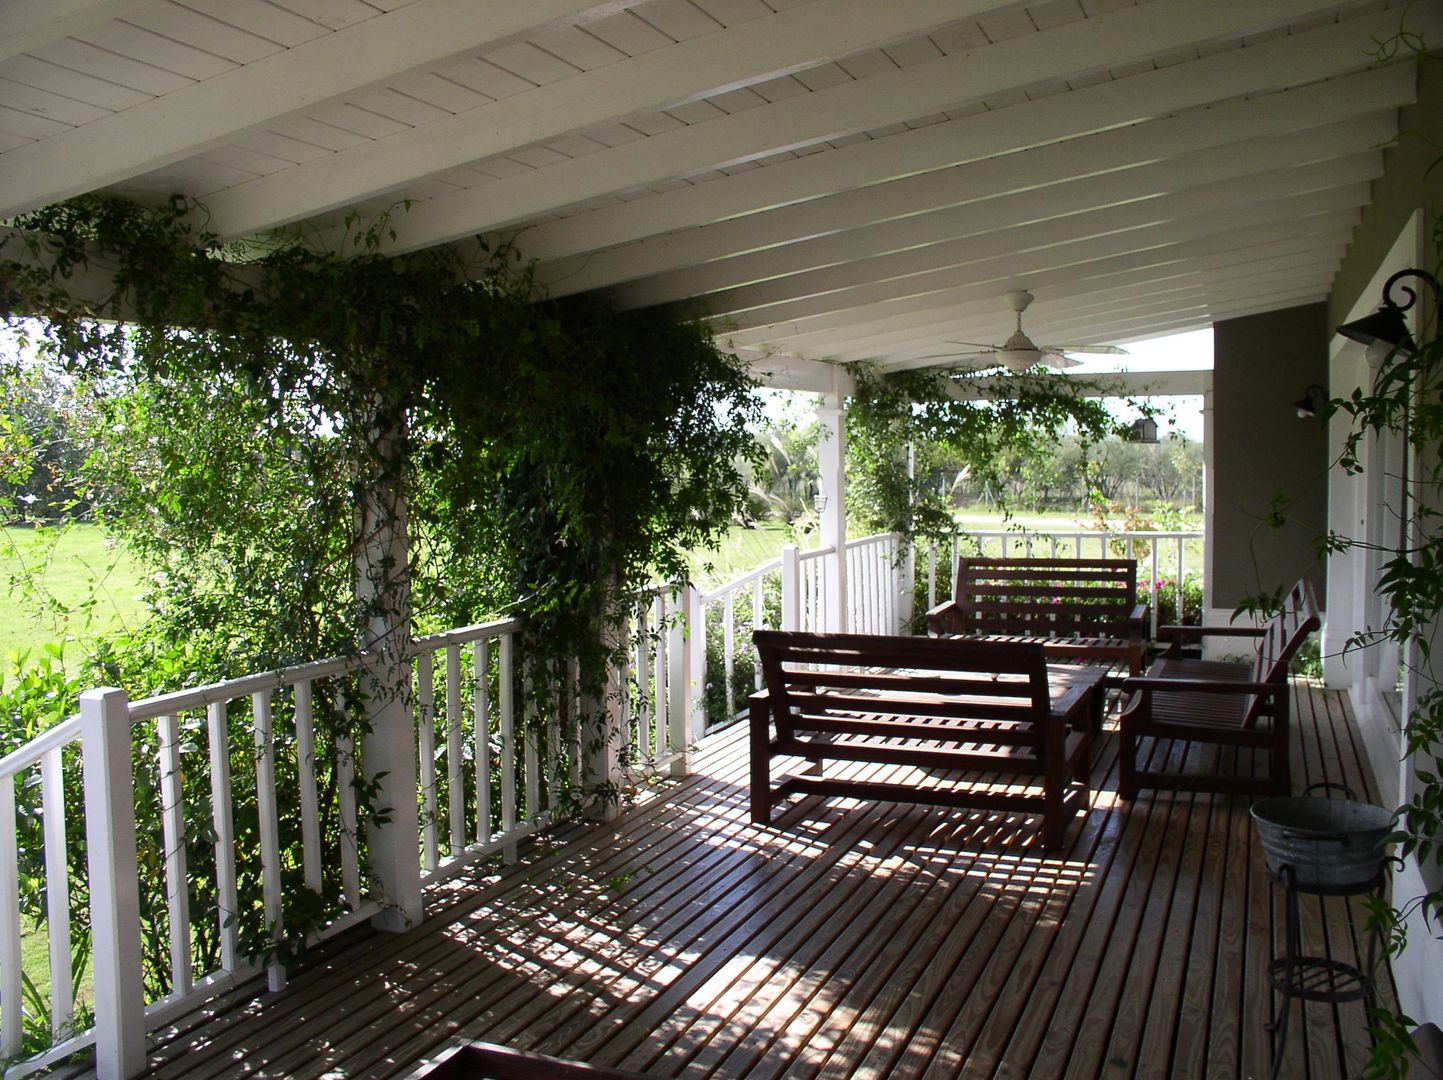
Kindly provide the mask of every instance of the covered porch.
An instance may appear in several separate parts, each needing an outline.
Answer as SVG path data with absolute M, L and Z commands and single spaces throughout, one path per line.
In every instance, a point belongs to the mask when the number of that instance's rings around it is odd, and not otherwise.
M 734 727 L 702 742 L 692 774 L 607 825 L 572 824 L 525 847 L 517 864 L 480 863 L 428 892 L 426 923 L 398 939 L 362 928 L 334 941 L 280 993 L 248 999 L 255 985 L 158 1035 L 147 1062 L 157 1076 L 405 1076 L 458 1040 L 472 1039 L 659 1076 L 1265 1076 L 1270 1068 L 1268 962 L 1281 951 L 1282 899 L 1266 874 L 1246 798 L 1147 792 L 1130 806 L 1116 797 L 1116 741 L 1109 730 L 1095 759 L 1093 809 L 1070 828 L 1062 852 L 1041 851 L 1034 822 L 1016 817 L 812 798 L 795 799 L 769 829 L 748 823 L 745 733 Z M 1344 782 L 1366 799 L 1378 798 L 1346 697 L 1302 680 L 1294 683 L 1297 783 Z M 1295 1005 L 1283 1078 L 1359 1076 L 1370 1048 L 1363 1006 Z M 1315 898 L 1303 908 L 1308 951 L 1356 963 L 1364 937 L 1360 902 Z M 1385 972 L 1379 992 L 1391 1004 L 1393 990 Z
M 350 219 L 394 215 L 386 254 L 509 242 L 555 297 L 589 292 L 626 311 L 682 301 L 705 308 L 720 342 L 768 385 L 822 394 L 828 500 L 820 552 L 782 557 L 778 626 L 893 631 L 915 592 L 895 588 L 879 553 L 862 575 L 849 566 L 843 463 L 848 361 L 895 373 L 964 360 L 960 348 L 1005 342 L 1014 325 L 1002 297 L 1034 289 L 1026 326 L 1036 342 L 1099 345 L 1216 327 L 1215 370 L 1135 379 L 1203 393 L 1208 420 L 1207 622 L 1225 621 L 1259 568 L 1270 584 L 1297 579 L 1315 535 L 1332 526 L 1386 540 L 1401 444 L 1375 446 L 1366 483 L 1327 477 L 1328 434 L 1292 424 L 1290 403 L 1315 384 L 1341 396 L 1369 380 L 1361 348 L 1329 345 L 1330 327 L 1376 305 L 1380 280 L 1431 259 L 1430 150 L 1379 147 L 1440 117 L 1439 61 L 1375 64 L 1374 50 L 1404 27 L 1437 40 L 1439 9 L 1385 0 L 1049 0 L 1034 4 L 940 0 L 576 0 L 459 4 L 441 0 L 20 0 L 0 17 L 0 218 L 82 194 L 197 199 L 221 240 L 263 246 L 291 227 L 327 251 L 344 245 Z M 1033 822 L 827 800 L 800 800 L 769 830 L 747 824 L 744 741 L 729 732 L 702 738 L 706 615 L 692 590 L 644 604 L 638 647 L 610 687 L 612 716 L 584 779 L 578 732 L 543 731 L 512 649 L 521 623 L 510 619 L 429 636 L 386 671 L 394 706 L 362 760 L 396 786 L 400 820 L 357 829 L 355 744 L 317 744 L 312 708 L 340 707 L 355 655 L 134 702 L 117 690 L 88 697 L 79 715 L 11 754 L 0 778 L 0 1053 L 19 1053 L 23 1019 L 51 1028 L 55 1058 L 94 1048 L 101 1075 L 404 1075 L 459 1035 L 657 1074 L 1264 1075 L 1268 1068 L 1266 962 L 1279 951 L 1279 901 L 1268 884 L 1243 799 L 1148 793 L 1130 807 L 1115 800 L 1115 736 L 1104 737 L 1094 768 L 1094 804 L 1057 858 L 1038 849 Z M 1395 715 L 1373 708 L 1395 691 L 1396 656 L 1343 665 L 1341 644 L 1377 616 L 1377 565 L 1356 557 L 1328 565 L 1329 686 L 1297 684 L 1296 784 L 1340 779 L 1368 800 L 1394 805 L 1413 791 Z M 22 1002 L 15 791 L 42 799 L 51 1002 L 46 1019 Z M 72 1025 L 65 819 L 86 819 L 96 1027 Z M 1355 1076 L 1368 1050 L 1361 1009 L 1309 1006 L 1283 1075 Z M 232 915 L 243 907 L 272 927 L 318 892 L 336 850 L 345 901 L 317 915 L 322 937 L 300 965 L 282 961 L 273 938 L 237 941 Z M 1419 1019 L 1439 1019 L 1438 943 L 1421 930 L 1397 970 L 1398 1002 Z M 555 799 L 585 781 L 637 786 L 639 804 L 611 823 L 584 824 Z M 215 829 L 201 838 L 219 902 L 190 911 L 183 793 Z M 1314 478 L 1293 530 L 1252 551 L 1257 513 L 1298 479 Z M 142 993 L 136 854 L 151 858 L 152 968 L 166 971 L 164 995 Z M 1303 920 L 1311 951 L 1354 958 L 1341 900 Z M 228 740 L 255 753 L 234 781 L 255 836 L 237 871 Z M 142 776 L 167 815 L 137 838 L 131 782 Z M 727 601 L 727 670 L 746 646 Z M 329 762 L 336 789 L 316 795 L 315 762 Z M 132 734 L 143 729 L 159 754 L 132 758 Z M 1425 887 L 1415 864 L 1401 888 Z

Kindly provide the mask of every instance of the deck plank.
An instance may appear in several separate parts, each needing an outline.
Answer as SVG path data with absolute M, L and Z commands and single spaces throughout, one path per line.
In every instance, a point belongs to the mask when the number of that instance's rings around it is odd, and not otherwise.
M 693 776 L 608 825 L 572 825 L 525 847 L 519 864 L 484 863 L 428 891 L 428 923 L 400 937 L 362 930 L 330 946 L 281 993 L 246 1002 L 235 994 L 159 1039 L 150 1062 L 156 1076 L 403 1076 L 458 1038 L 475 1038 L 665 1077 L 957 1076 L 1046 1077 L 1266 1075 L 1270 1065 L 1268 961 L 1281 945 L 1281 898 L 1267 876 L 1244 797 L 1144 791 L 1131 805 L 1116 797 L 1116 736 L 1110 729 L 1099 739 L 1091 777 L 1093 805 L 1070 826 L 1061 851 L 1044 851 L 1034 817 L 794 796 L 765 828 L 749 821 L 745 737 L 737 730 L 707 740 Z M 1295 689 L 1297 788 L 1320 778 L 1345 781 L 1363 798 L 1377 798 L 1344 698 L 1301 683 Z M 1369 1048 L 1362 1006 L 1296 1005 L 1283 1077 L 1357 1076 Z M 1366 947 L 1357 902 L 1310 898 L 1303 911 L 1305 946 L 1351 963 Z M 1170 767 L 1256 769 L 1252 755 L 1161 741 L 1143 750 Z M 839 767 L 883 779 L 886 766 Z

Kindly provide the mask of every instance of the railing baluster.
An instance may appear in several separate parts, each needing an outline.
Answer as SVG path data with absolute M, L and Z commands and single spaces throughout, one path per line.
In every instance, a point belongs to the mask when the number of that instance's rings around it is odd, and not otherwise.
M 476 843 L 487 844 L 492 836 L 491 820 L 491 756 L 490 739 L 491 717 L 490 676 L 490 638 L 484 638 L 475 642 L 473 648 L 474 676 L 474 754 L 476 786 Z
M 427 871 L 434 870 L 439 863 L 437 784 L 435 757 L 434 666 L 433 653 L 423 650 L 416 658 L 416 678 L 417 682 L 416 713 L 418 736 L 419 779 L 422 798 L 422 864 Z
M 525 768 L 525 806 L 527 820 L 535 821 L 540 815 L 540 799 L 539 766 L 537 743 L 537 708 L 531 680 L 528 675 L 523 685 L 524 698 L 523 705 L 523 749 Z
M 192 974 L 187 863 L 185 843 L 184 799 L 179 748 L 179 720 L 174 714 L 158 718 L 158 762 L 162 825 L 162 850 L 165 866 L 167 909 L 173 995 L 182 996 L 191 990 Z
M 338 735 L 336 742 L 339 838 L 343 893 L 352 910 L 359 908 L 361 901 L 359 854 L 357 847 L 358 821 L 355 787 L 355 771 L 354 742 L 349 733 L 346 724 L 347 705 L 344 693 L 337 693 Z
M 462 769 L 462 710 L 460 650 L 459 645 L 449 645 L 446 650 L 446 721 L 445 734 L 446 772 L 448 783 L 448 826 L 451 857 L 459 857 L 465 845 L 464 784 Z
M 637 712 L 636 720 L 637 728 L 636 746 L 638 754 L 643 761 L 650 761 L 655 754 L 651 737 L 652 691 L 650 624 L 648 616 L 650 603 L 641 605 L 638 615 L 638 626 L 636 648 Z
M 670 632 L 667 621 L 668 611 L 665 596 L 659 593 L 655 601 L 655 613 L 656 639 L 653 674 L 654 690 L 654 704 L 649 746 L 651 756 L 654 761 L 665 753 L 664 735 L 669 721 L 669 697 L 668 688 L 669 666 L 669 642 Z
M 620 632 L 624 645 L 619 651 L 617 662 L 616 685 L 619 689 L 619 698 L 617 702 L 618 718 L 618 759 L 626 768 L 634 764 L 632 727 L 634 720 L 632 704 L 631 681 L 633 671 L 632 658 L 634 654 L 633 629 L 632 621 L 628 619 L 622 624 Z
M 1175 582 L 1174 580 L 1176 618 L 1179 625 L 1185 622 L 1183 609 L 1184 601 L 1184 590 L 1183 586 L 1185 558 L 1185 538 L 1179 535 L 1176 539 L 1177 550 Z M 1154 627 L 1154 638 L 1157 631 Z
M 51 1031 L 58 1036 L 68 1028 L 73 1018 L 73 1000 L 68 858 L 64 796 L 63 747 L 56 747 L 46 753 L 41 762 L 42 802 L 49 965 L 51 982 Z
M 752 631 L 762 628 L 764 624 L 764 598 L 763 575 L 759 573 L 753 581 L 752 594 Z M 754 689 L 760 690 L 763 684 L 761 667 L 753 654 Z M 754 647 L 748 642 L 748 647 L 754 655 Z
M 278 944 L 283 936 L 280 882 L 280 856 L 270 690 L 252 694 L 252 711 L 256 752 L 256 784 L 264 917 L 270 939 Z M 274 993 L 284 988 L 286 981 L 285 970 L 277 957 L 266 964 L 268 987 Z
M 1150 606 L 1151 638 L 1155 640 L 1157 636 L 1159 622 L 1156 599 L 1159 591 L 1157 587 L 1159 580 L 1159 554 L 1160 540 L 1154 538 L 1151 542 L 1150 557 L 1150 571 L 1149 592 Z
M 319 895 L 323 888 L 322 861 L 319 807 L 315 769 L 316 764 L 314 727 L 313 686 L 310 680 L 301 680 L 294 685 L 297 771 L 302 837 L 303 876 L 306 888 Z
M 726 723 L 732 722 L 736 716 L 736 710 L 734 698 L 734 686 L 735 624 L 734 607 L 735 593 L 729 590 L 724 599 L 724 662 Z
M 572 805 L 578 805 L 583 781 L 582 774 L 582 726 L 581 721 L 582 709 L 579 659 L 573 657 L 569 664 L 569 699 L 571 703 L 571 721 L 570 728 L 565 734 L 570 767 L 569 776 L 572 800 Z
M 212 820 L 215 836 L 215 853 L 218 931 L 223 971 L 235 971 L 239 958 L 237 921 L 239 913 L 236 870 L 227 713 L 228 702 L 218 701 L 207 706 L 208 737 L 210 749 Z
M 23 1010 L 18 851 L 14 775 L 0 776 L 0 1054 L 7 1058 L 19 1057 L 23 1039 Z
M 499 726 L 501 745 L 501 825 L 503 833 L 509 837 L 513 835 L 517 825 L 515 716 L 514 699 L 514 640 L 511 632 L 501 636 L 498 663 Z M 505 856 L 508 861 L 514 861 L 518 855 L 514 841 L 506 845 Z

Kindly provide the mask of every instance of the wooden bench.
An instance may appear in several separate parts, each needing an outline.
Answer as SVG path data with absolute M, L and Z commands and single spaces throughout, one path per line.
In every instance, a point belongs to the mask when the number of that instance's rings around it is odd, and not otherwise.
M 769 823 L 773 805 L 795 791 L 1042 815 L 1044 844 L 1056 848 L 1072 815 L 1087 806 L 1090 740 L 1101 706 L 1103 669 L 1078 666 L 1048 667 L 1041 643 L 1003 644 L 881 635 L 821 634 L 759 630 L 753 634 L 767 688 L 750 698 L 751 806 L 753 822 Z M 821 774 L 825 760 L 907 767 L 882 780 L 840 779 Z M 789 775 L 773 787 L 770 763 L 788 755 L 812 761 L 815 775 Z M 1025 778 L 1037 778 L 1029 793 L 1014 790 Z M 937 776 L 936 770 L 956 770 L 977 775 Z
M 953 598 L 926 613 L 927 629 L 930 634 L 1002 638 L 1036 637 L 1044 639 L 1048 658 L 1125 663 L 1131 675 L 1142 671 L 1147 605 L 1138 603 L 1136 562 L 1129 559 L 964 558 L 959 560 Z
M 1280 610 L 1262 627 L 1164 627 L 1159 636 L 1172 639 L 1168 651 L 1156 660 L 1144 676 L 1130 678 L 1123 684 L 1127 700 L 1120 718 L 1119 794 L 1132 799 L 1141 787 L 1265 794 L 1287 794 L 1290 788 L 1289 745 L 1289 663 L 1309 634 L 1321 626 L 1311 584 L 1302 579 L 1289 591 Z M 1138 740 L 1144 736 L 1231 746 L 1265 752 L 1269 760 L 1266 777 L 1139 769 L 1137 763 Z M 1182 642 L 1212 635 L 1254 639 L 1254 659 L 1242 663 L 1188 659 L 1181 655 Z

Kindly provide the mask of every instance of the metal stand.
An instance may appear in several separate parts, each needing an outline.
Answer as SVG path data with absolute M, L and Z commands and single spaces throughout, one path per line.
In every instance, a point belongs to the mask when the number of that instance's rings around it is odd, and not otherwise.
M 1292 1000 L 1338 1003 L 1363 999 L 1370 1011 L 1375 1005 L 1373 973 L 1380 943 L 1380 930 L 1368 934 L 1367 961 L 1363 968 L 1326 958 L 1302 955 L 1298 894 L 1326 896 L 1357 896 L 1372 893 L 1381 897 L 1386 880 L 1382 865 L 1372 881 L 1340 886 L 1300 885 L 1293 867 L 1285 864 L 1279 867 L 1275 878 L 1286 890 L 1285 956 L 1271 960 L 1268 969 L 1268 979 L 1273 989 L 1282 994 L 1282 1001 L 1268 1029 L 1274 1034 L 1271 1079 L 1277 1079 L 1286 1042 Z

